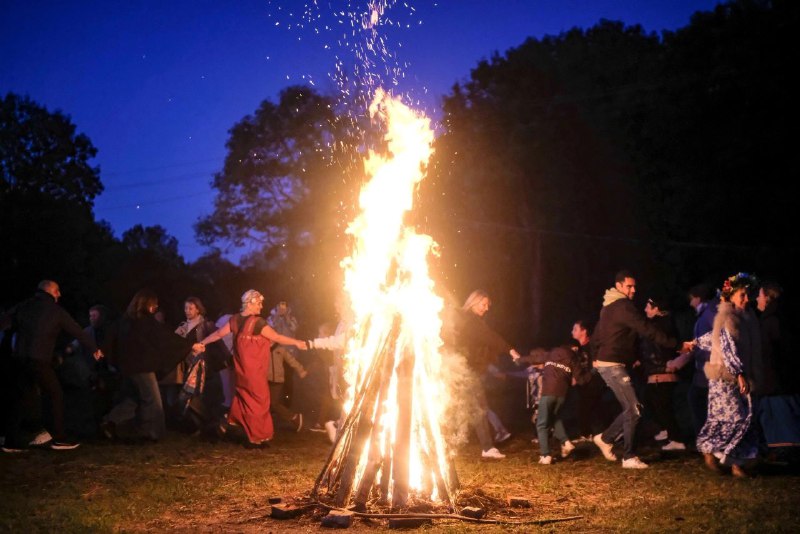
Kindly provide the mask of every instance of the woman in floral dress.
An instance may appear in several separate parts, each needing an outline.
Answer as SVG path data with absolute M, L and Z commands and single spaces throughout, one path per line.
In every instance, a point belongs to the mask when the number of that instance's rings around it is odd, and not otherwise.
M 721 291 L 721 299 L 712 331 L 697 339 L 696 343 L 700 348 L 711 351 L 711 358 L 704 368 L 709 384 L 708 419 L 697 437 L 697 449 L 704 454 L 705 463 L 711 470 L 720 471 L 720 464 L 730 466 L 733 475 L 739 477 L 749 476 L 743 467 L 746 462 L 755 458 L 758 451 L 758 437 L 752 422 L 752 403 L 748 378 L 745 374 L 746 364 L 757 358 L 760 350 L 760 341 L 757 320 L 747 308 L 748 299 L 747 290 L 755 281 L 753 277 L 745 273 L 739 273 L 726 280 Z

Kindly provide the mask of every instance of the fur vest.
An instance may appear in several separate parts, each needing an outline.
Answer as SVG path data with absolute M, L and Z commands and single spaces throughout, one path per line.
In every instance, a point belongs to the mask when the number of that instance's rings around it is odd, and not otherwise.
M 723 329 L 727 330 L 733 340 L 746 377 L 751 382 L 751 386 L 755 386 L 758 381 L 758 369 L 760 361 L 760 341 L 757 321 L 750 311 L 736 309 L 730 302 L 721 302 L 713 324 L 712 337 L 712 346 L 710 360 L 704 367 L 705 376 L 711 380 L 723 380 L 735 383 L 736 377 L 731 374 L 724 364 L 721 346 L 721 335 Z

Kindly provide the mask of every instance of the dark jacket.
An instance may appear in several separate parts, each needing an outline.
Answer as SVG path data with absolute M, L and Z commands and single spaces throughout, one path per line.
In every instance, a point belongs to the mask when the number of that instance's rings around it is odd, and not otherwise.
M 572 382 L 573 369 L 578 365 L 576 354 L 569 348 L 565 347 L 556 347 L 550 351 L 538 356 L 535 355 L 528 358 L 533 364 L 543 364 L 542 377 L 542 395 L 546 396 L 565 397 Z
M 489 327 L 483 319 L 470 311 L 457 310 L 454 315 L 455 325 L 455 341 L 456 347 L 465 353 L 468 365 L 478 374 L 485 372 L 489 364 L 495 363 L 499 354 L 507 354 L 512 349 L 511 345 Z
M 693 336 L 695 340 L 708 332 L 712 331 L 718 305 L 718 301 L 710 301 L 702 303 L 693 331 Z M 695 346 L 692 350 L 692 355 L 695 367 L 695 371 L 692 382 L 694 386 L 702 388 L 708 388 L 708 380 L 704 372 L 704 365 L 710 361 L 710 351 Z
M 677 356 L 673 348 L 667 348 L 656 343 L 650 339 L 646 338 L 642 338 L 640 344 L 640 359 L 644 373 L 647 375 L 661 374 L 666 373 L 666 363 Z M 663 316 L 657 316 L 646 321 L 670 337 L 677 337 L 677 330 L 671 316 L 667 315 Z
M 591 341 L 585 345 L 573 346 L 572 350 L 574 351 L 576 360 L 575 359 L 576 365 L 573 371 L 573 376 L 577 385 L 586 385 L 591 381 L 593 372 L 593 363 L 594 359 L 593 350 L 593 346 Z
M 62 331 L 76 339 L 93 353 L 98 350 L 96 343 L 63 308 L 59 306 L 51 295 L 42 291 L 38 291 L 33 297 L 17 305 L 11 313 L 12 319 L 12 328 L 16 330 L 16 344 L 14 350 L 15 355 L 19 358 L 51 362 L 58 336 Z
M 678 341 L 673 337 L 668 336 L 646 320 L 646 316 L 635 305 L 630 299 L 623 297 L 603 306 L 601 310 L 599 320 L 591 338 L 595 348 L 595 361 L 612 362 L 630 364 L 634 362 L 637 356 L 636 347 L 637 336 L 648 339 L 667 348 L 677 350 L 679 346 Z
M 186 339 L 174 333 L 165 325 L 157 321 L 151 314 L 142 318 L 131 318 L 127 316 L 122 317 L 116 325 L 113 342 L 113 363 L 119 368 L 123 375 L 129 375 L 150 372 L 165 374 L 174 368 L 187 354 L 196 340 L 191 337 Z
M 764 377 L 764 389 L 763 394 L 771 394 L 775 393 L 778 387 L 778 378 L 777 373 L 779 369 L 778 364 L 781 358 L 781 337 L 780 320 L 777 314 L 778 301 L 773 301 L 768 304 L 763 312 L 759 316 L 759 320 L 761 335 L 761 344 L 762 358 L 765 370 Z

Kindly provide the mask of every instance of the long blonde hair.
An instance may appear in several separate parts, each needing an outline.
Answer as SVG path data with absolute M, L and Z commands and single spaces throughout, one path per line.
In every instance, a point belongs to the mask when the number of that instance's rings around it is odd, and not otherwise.
M 467 311 L 472 309 L 478 303 L 485 298 L 491 303 L 491 299 L 486 291 L 480 289 L 476 289 L 468 296 L 464 303 L 462 307 L 462 311 Z

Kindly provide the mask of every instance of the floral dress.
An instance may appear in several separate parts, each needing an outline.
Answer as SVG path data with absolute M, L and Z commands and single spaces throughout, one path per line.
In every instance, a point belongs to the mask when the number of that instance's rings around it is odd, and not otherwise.
M 697 438 L 697 448 L 700 452 L 714 454 L 724 464 L 741 464 L 743 460 L 757 457 L 758 439 L 752 424 L 752 404 L 750 394 L 741 395 L 737 381 L 732 382 L 722 379 L 710 379 L 709 383 L 708 406 L 708 417 Z M 734 377 L 742 373 L 743 367 L 734 339 L 726 328 L 722 328 L 720 334 L 720 343 L 724 366 Z M 712 343 L 712 331 L 698 338 L 697 347 L 710 351 Z

